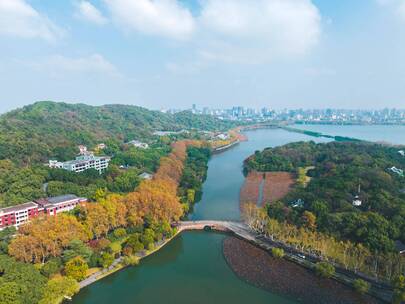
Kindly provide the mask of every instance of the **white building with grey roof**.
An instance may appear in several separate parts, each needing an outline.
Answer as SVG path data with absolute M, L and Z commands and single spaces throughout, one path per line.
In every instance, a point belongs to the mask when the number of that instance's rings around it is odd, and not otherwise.
M 95 156 L 91 153 L 83 155 L 77 156 L 75 160 L 68 161 L 64 162 L 60 162 L 56 160 L 49 160 L 49 168 L 58 168 L 78 173 L 78 172 L 82 172 L 89 169 L 93 169 L 97 170 L 100 174 L 108 168 L 111 158 L 106 156 Z

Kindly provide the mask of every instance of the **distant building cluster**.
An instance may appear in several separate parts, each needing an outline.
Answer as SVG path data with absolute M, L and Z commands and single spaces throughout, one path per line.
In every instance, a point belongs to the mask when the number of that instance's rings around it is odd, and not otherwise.
M 61 196 L 40 199 L 10 207 L 0 208 L 0 230 L 13 226 L 17 228 L 24 223 L 35 217 L 42 215 L 47 215 L 54 216 L 62 212 L 66 212 L 74 209 L 77 205 L 86 203 L 88 199 L 79 197 L 70 194 Z
M 153 132 L 153 135 L 161 137 L 164 136 L 176 135 L 185 133 L 186 134 L 190 132 L 187 130 L 181 130 L 179 131 L 157 131 Z
M 220 140 L 226 140 L 230 138 L 230 135 L 227 133 L 221 133 L 217 135 L 216 134 L 216 138 Z
M 51 168 L 58 168 L 77 173 L 85 171 L 89 169 L 93 169 L 97 170 L 100 174 L 108 168 L 111 158 L 106 156 L 95 156 L 93 152 L 87 151 L 87 147 L 83 146 L 79 146 L 80 155 L 73 160 L 62 162 L 55 160 L 49 160 L 48 166 Z
M 133 140 L 131 141 L 130 141 L 126 144 L 139 148 L 144 149 L 148 149 L 149 147 L 150 146 L 146 143 L 142 142 L 138 140 Z
M 144 172 L 140 174 L 139 173 L 138 177 L 145 180 L 151 180 L 153 178 L 153 174 L 151 174 L 147 172 Z
M 195 114 L 211 115 L 221 119 L 248 121 L 286 121 L 306 123 L 314 123 L 353 124 L 405 124 L 405 109 L 400 109 L 363 110 L 333 109 L 291 109 L 277 110 L 266 107 L 260 109 L 238 106 L 234 106 L 228 109 L 213 109 L 206 107 L 199 109 L 194 103 L 190 111 Z M 176 109 L 171 109 L 167 110 L 162 110 L 163 112 L 174 113 L 181 111 Z
M 404 171 L 401 169 L 397 168 L 394 166 L 388 169 L 388 170 L 402 177 L 404 177 Z

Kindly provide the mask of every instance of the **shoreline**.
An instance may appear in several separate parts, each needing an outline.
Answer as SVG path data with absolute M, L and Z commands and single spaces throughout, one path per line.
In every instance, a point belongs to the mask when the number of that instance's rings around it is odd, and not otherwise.
M 214 149 L 213 149 L 212 153 L 214 154 L 218 154 L 226 151 L 236 145 L 240 143 L 240 140 L 237 140 L 233 142 L 224 146 L 218 147 Z
M 118 266 L 113 269 L 109 271 L 103 272 L 99 272 L 95 274 L 96 276 L 93 281 L 85 285 L 81 286 L 81 289 L 86 287 L 92 284 L 93 283 L 98 281 L 120 270 L 130 266 L 126 266 L 118 263 L 117 265 Z M 159 245 L 151 251 L 146 253 L 143 256 L 139 257 L 139 262 L 143 258 L 147 257 L 157 252 L 170 242 L 172 240 L 175 238 L 181 233 L 185 231 L 188 231 L 190 229 L 180 229 L 170 238 L 165 240 Z M 218 153 L 226 151 L 230 148 L 237 144 L 239 144 L 239 141 L 230 144 L 226 146 L 226 148 L 222 147 Z M 284 260 L 285 263 L 295 264 L 293 262 L 288 260 Z M 244 242 L 246 242 L 250 243 L 252 241 L 248 239 L 243 239 Z M 259 250 L 260 246 L 255 245 Z M 232 233 L 228 234 L 232 236 Z M 279 128 L 281 127 L 277 127 L 275 128 Z M 282 126 L 281 129 L 283 129 Z M 294 279 L 294 277 L 291 278 Z
M 288 297 L 292 297 L 302 303 L 320 304 L 324 303 L 337 304 L 382 304 L 383 302 L 369 295 L 361 295 L 357 293 L 351 288 L 332 279 L 325 279 L 317 277 L 311 270 L 286 260 L 273 258 L 270 253 L 246 241 L 239 238 L 230 236 L 224 240 L 223 247 L 223 254 L 226 261 L 229 266 L 238 278 L 252 285 L 262 289 Z
M 138 265 L 125 265 L 121 264 L 123 256 L 122 256 L 114 260 L 113 264 L 107 269 L 103 269 L 93 274 L 82 281 L 79 282 L 80 290 L 112 274 L 128 267 L 135 267 Z M 143 256 L 137 256 L 139 263 L 143 259 L 147 257 L 152 255 L 157 252 L 161 249 L 180 234 L 182 232 L 186 230 L 178 230 L 172 237 L 159 242 L 157 246 L 153 250 L 147 251 Z
M 165 240 L 154 249 L 139 257 L 139 261 L 144 258 L 157 252 L 182 232 L 197 230 L 214 231 L 217 233 L 227 233 L 229 239 L 233 239 L 237 243 L 250 247 L 249 251 L 261 252 L 261 255 L 251 259 L 245 257 L 237 247 L 230 251 L 232 255 L 226 255 L 224 251 L 225 245 L 225 240 L 223 244 L 223 253 L 228 264 L 235 273 L 238 274 L 238 268 L 232 267 L 229 257 L 240 264 L 247 265 L 252 262 L 253 266 L 263 264 L 259 269 L 259 273 L 263 273 L 270 268 L 266 266 L 266 258 L 272 258 L 269 251 L 274 245 L 265 244 L 255 237 L 254 233 L 246 230 L 240 223 L 232 222 L 208 221 L 192 221 L 188 222 L 183 222 L 183 226 L 179 226 L 178 231 L 170 238 Z M 276 261 L 283 264 L 275 279 L 275 282 L 283 281 L 290 282 L 295 279 L 298 275 L 303 273 L 307 282 L 310 283 L 316 280 L 323 280 L 314 275 L 311 266 L 307 265 L 311 261 L 299 261 L 296 257 L 286 253 L 286 257 Z M 341 289 L 349 292 L 350 296 L 358 299 L 360 296 L 352 290 L 352 280 L 338 273 L 328 280 L 328 284 L 336 289 Z M 83 281 L 80 285 L 80 289 L 84 288 L 122 269 L 130 266 L 120 264 L 120 258 L 114 261 L 116 267 L 106 271 L 99 271 Z M 374 291 L 371 289 L 368 294 L 360 297 L 372 299 L 371 301 L 361 302 L 357 301 L 353 302 L 327 302 L 333 304 L 381 304 L 389 302 L 388 295 L 381 294 L 381 291 Z M 275 292 L 289 295 L 300 300 L 302 295 L 295 294 L 291 289 L 291 294 L 282 289 L 278 291 L 272 289 L 265 284 L 261 285 L 256 281 L 250 277 L 255 275 L 255 269 L 247 271 L 248 274 L 241 272 L 238 276 L 249 283 L 261 288 Z M 328 290 L 328 286 L 318 285 L 318 288 L 313 288 L 312 293 L 318 292 L 320 299 L 328 298 L 328 293 L 321 293 L 325 290 Z M 326 303 L 321 300 L 318 302 L 305 302 L 318 304 Z M 307 290 L 306 286 L 301 286 L 301 290 Z M 290 269 L 286 276 L 284 269 Z M 259 281 L 267 281 L 263 279 Z M 256 268 L 256 274 L 258 273 Z

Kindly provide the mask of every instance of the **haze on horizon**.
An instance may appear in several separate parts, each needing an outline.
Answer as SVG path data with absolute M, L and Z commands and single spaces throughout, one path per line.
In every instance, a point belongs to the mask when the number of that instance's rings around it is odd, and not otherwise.
M 44 0 L 0 0 L 0 113 L 40 100 L 79 102 L 95 105 L 117 103 L 138 105 L 153 109 L 168 108 L 188 108 L 193 105 L 223 108 L 238 105 L 253 107 L 292 108 L 381 108 L 388 107 L 405 108 L 405 0 L 345 0 L 335 1 L 319 0 L 73 0 L 64 1 Z

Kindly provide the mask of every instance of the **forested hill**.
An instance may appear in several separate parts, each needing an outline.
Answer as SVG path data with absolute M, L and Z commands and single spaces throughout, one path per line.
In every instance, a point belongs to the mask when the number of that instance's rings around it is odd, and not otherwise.
M 389 252 L 395 250 L 394 243 L 397 239 L 405 243 L 405 177 L 403 173 L 405 169 L 405 157 L 403 152 L 404 148 L 387 146 L 364 142 L 315 144 L 314 142 L 298 142 L 279 147 L 266 149 L 261 152 L 257 152 L 245 161 L 245 170 L 270 171 L 287 171 L 297 174 L 297 184 L 282 202 L 271 204 L 268 208 L 269 215 L 281 221 L 289 221 L 301 227 L 309 215 L 313 221 L 311 226 L 340 238 L 347 239 L 364 244 L 372 250 L 380 252 Z M 304 203 L 302 207 L 292 205 L 300 198 Z M 362 201 L 360 206 L 353 205 L 356 200 Z
M 233 123 L 219 120 L 210 116 L 194 115 L 190 112 L 183 112 L 172 115 L 150 110 L 136 106 L 122 105 L 91 106 L 83 104 L 71 104 L 42 101 L 10 112 L 0 116 L 0 159 L 10 159 L 23 163 L 44 161 L 53 156 L 60 156 L 64 153 L 71 154 L 72 149 L 76 149 L 77 144 L 82 144 L 92 146 L 98 143 L 113 140 L 120 142 L 128 140 L 149 138 L 154 130 L 177 130 L 194 128 L 204 130 L 223 130 L 231 127 Z

